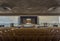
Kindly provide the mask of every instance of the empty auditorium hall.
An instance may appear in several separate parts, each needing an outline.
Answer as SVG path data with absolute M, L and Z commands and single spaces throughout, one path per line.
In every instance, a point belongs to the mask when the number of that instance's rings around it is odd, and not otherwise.
M 0 0 L 0 41 L 60 41 L 60 0 Z
M 24 15 L 26 16 L 22 15 L 22 16 L 17 15 L 13 16 L 9 15 L 11 16 L 7 15 L 9 16 L 4 15 L 2 16 L 0 16 L 0 41 L 60 41 L 60 16 L 55 16 L 57 15 L 51 16 L 45 16 L 47 15 L 42 16 L 38 16 L 34 15 L 35 16 L 29 15 Z

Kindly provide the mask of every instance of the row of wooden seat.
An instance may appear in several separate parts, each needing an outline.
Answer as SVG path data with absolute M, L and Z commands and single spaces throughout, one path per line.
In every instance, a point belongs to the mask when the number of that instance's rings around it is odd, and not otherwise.
M 35 28 L 37 29 L 33 28 L 0 28 L 0 41 L 60 41 L 60 28 Z

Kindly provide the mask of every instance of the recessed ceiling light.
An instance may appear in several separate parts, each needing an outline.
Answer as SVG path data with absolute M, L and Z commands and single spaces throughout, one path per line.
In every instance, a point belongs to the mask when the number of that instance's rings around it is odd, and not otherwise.
M 26 8 L 29 9 L 33 9 L 31 8 Z
M 55 7 L 52 7 L 48 9 L 48 11 L 52 11 Z

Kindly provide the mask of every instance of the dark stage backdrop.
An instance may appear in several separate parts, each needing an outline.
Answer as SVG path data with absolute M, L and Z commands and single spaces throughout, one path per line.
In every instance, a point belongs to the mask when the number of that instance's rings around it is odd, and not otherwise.
M 37 24 L 37 16 L 20 16 L 21 21 L 19 22 L 22 24 L 24 24 L 27 18 L 30 18 L 31 19 L 33 24 Z

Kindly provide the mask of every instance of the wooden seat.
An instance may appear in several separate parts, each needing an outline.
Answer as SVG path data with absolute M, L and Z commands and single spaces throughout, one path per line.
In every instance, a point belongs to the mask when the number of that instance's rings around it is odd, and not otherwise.
M 60 41 L 60 29 L 58 28 L 59 29 L 55 28 L 36 28 L 38 29 L 30 28 L 18 28 L 20 29 L 12 28 L 0 28 L 0 41 Z

